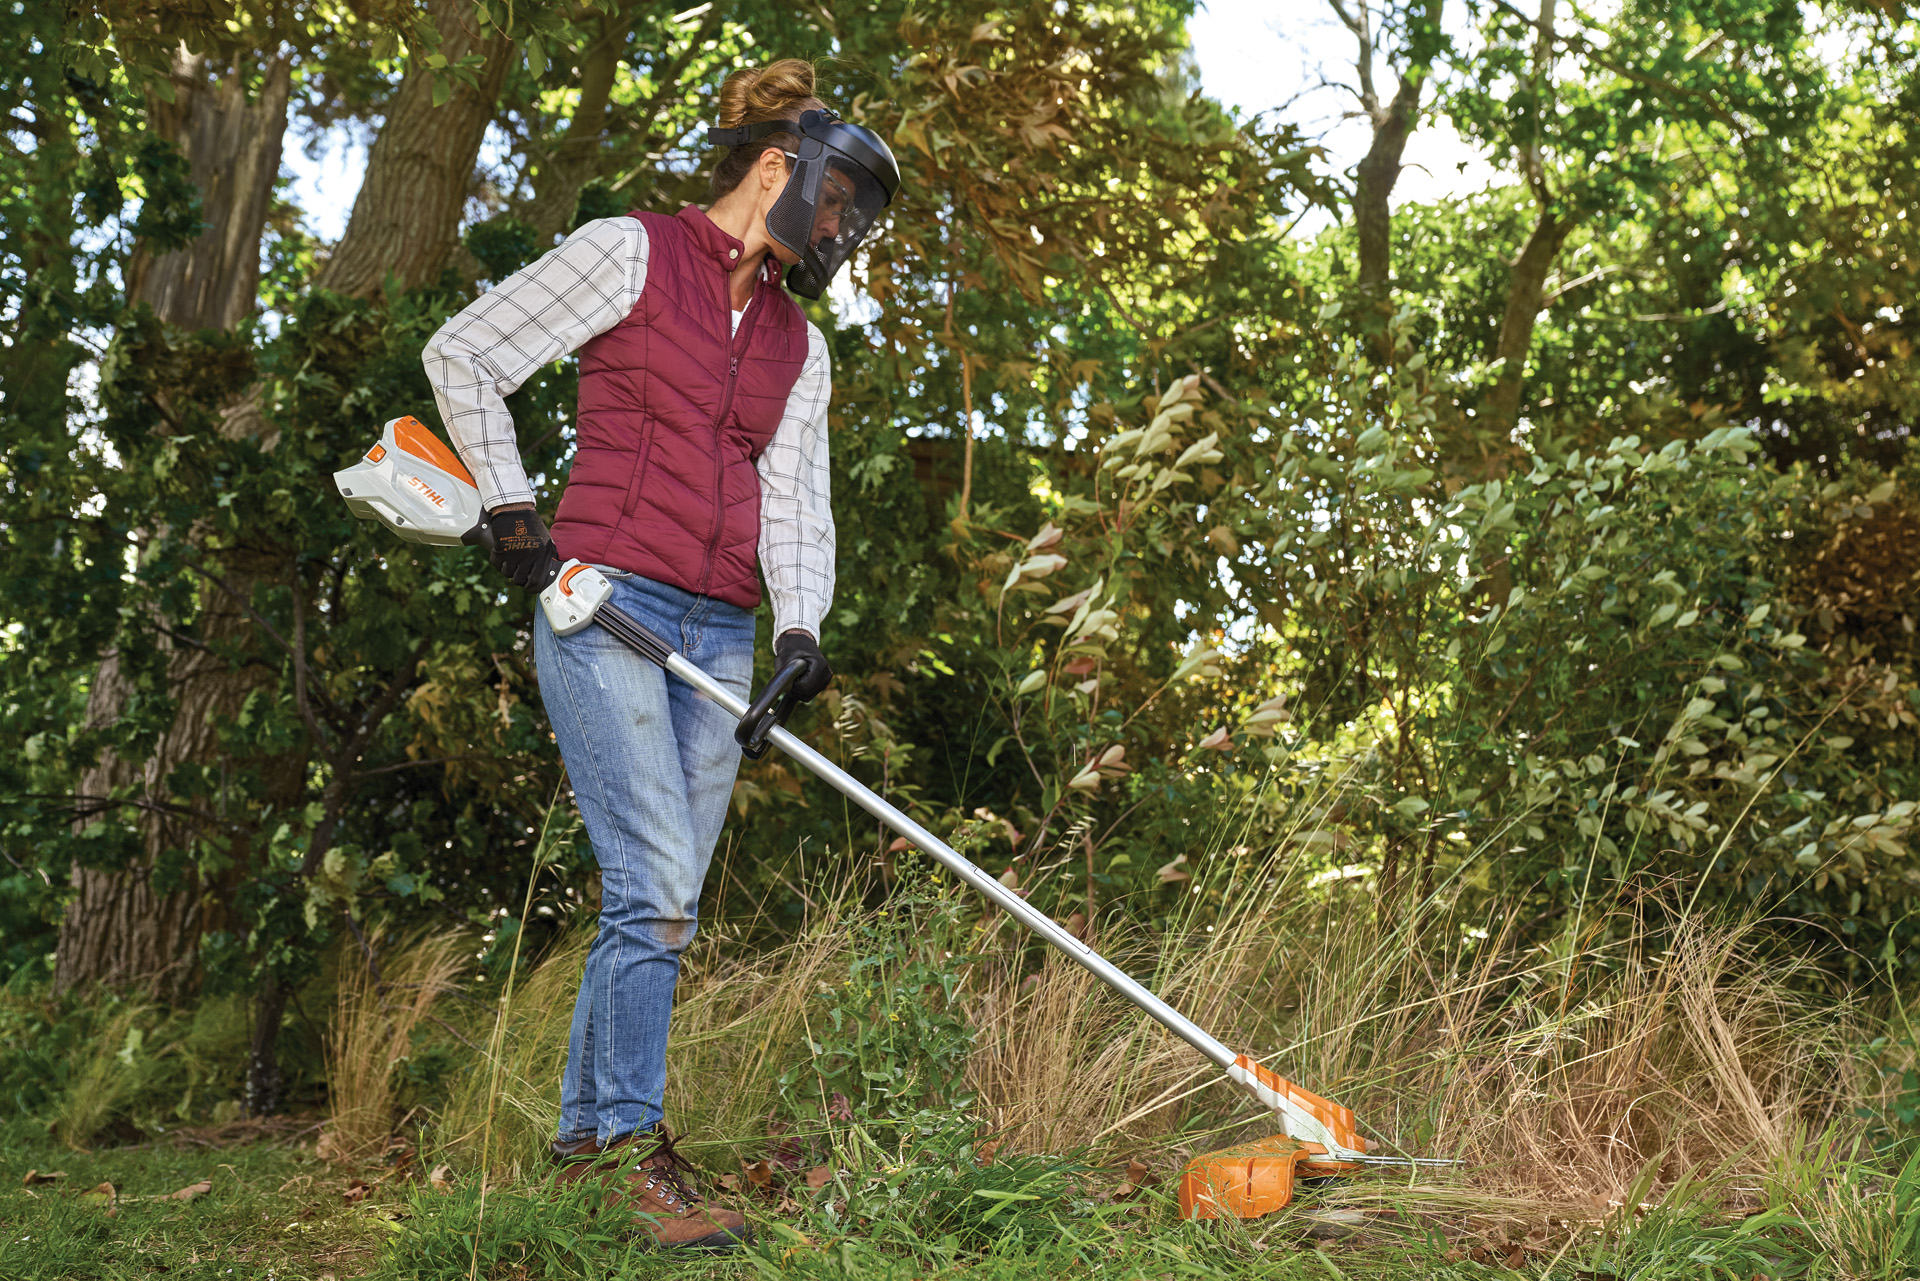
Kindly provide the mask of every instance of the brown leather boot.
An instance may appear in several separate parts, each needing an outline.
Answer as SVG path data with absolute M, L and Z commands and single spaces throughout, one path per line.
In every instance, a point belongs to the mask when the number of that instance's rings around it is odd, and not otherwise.
M 618 1186 L 635 1218 L 634 1230 L 645 1233 L 662 1247 L 713 1251 L 733 1249 L 751 1240 L 751 1233 L 739 1212 L 707 1203 L 689 1186 L 684 1176 L 694 1168 L 674 1148 L 675 1139 L 663 1124 L 650 1131 L 622 1136 L 603 1145 L 591 1139 L 568 1145 L 553 1144 L 555 1159 L 564 1162 L 555 1180 L 566 1185 L 597 1174 L 611 1183 L 617 1172 Z
M 550 1144 L 553 1160 L 560 1166 L 554 1181 L 563 1186 L 573 1184 L 598 1171 L 603 1172 L 608 1169 L 608 1163 L 601 1159 L 603 1150 L 597 1138 L 590 1137 L 570 1143 L 555 1140 Z M 616 1145 L 624 1140 L 615 1140 Z

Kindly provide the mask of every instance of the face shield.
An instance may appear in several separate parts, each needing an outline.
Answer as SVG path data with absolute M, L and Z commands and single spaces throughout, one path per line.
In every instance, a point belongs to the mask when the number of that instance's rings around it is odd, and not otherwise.
M 899 172 L 890 148 L 872 132 L 821 110 L 808 110 L 797 120 L 767 121 L 737 129 L 712 131 L 709 138 L 718 145 L 739 146 L 779 132 L 799 135 L 798 149 L 786 153 L 792 167 L 787 185 L 767 216 L 768 235 L 800 259 L 787 273 L 787 288 L 805 298 L 818 299 L 832 278 L 853 255 L 899 187 Z

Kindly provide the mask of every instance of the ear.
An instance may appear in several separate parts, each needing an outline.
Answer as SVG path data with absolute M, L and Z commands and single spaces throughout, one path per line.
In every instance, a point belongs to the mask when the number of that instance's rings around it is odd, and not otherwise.
M 778 187 L 785 181 L 788 171 L 784 153 L 777 147 L 769 147 L 761 153 L 756 162 L 755 171 L 763 191 L 771 191 Z

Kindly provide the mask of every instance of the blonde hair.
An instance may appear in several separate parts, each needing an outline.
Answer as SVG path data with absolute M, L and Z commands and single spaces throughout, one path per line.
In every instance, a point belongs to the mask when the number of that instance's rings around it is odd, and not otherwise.
M 720 89 L 718 127 L 728 129 L 774 120 L 795 119 L 807 109 L 827 109 L 817 96 L 814 66 L 800 59 L 782 59 L 762 67 L 741 68 L 729 74 Z M 742 146 L 733 147 L 714 169 L 710 187 L 715 200 L 736 188 L 767 149 L 792 150 L 800 140 L 790 133 L 776 133 Z

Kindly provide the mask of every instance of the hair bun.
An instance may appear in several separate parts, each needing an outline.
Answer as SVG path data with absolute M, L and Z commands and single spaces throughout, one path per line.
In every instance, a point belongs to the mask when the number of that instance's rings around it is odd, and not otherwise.
M 818 106 L 815 70 L 809 62 L 791 58 L 776 61 L 764 67 L 739 69 L 728 75 L 719 92 L 718 127 L 734 128 L 766 121 L 796 117 L 801 111 Z

